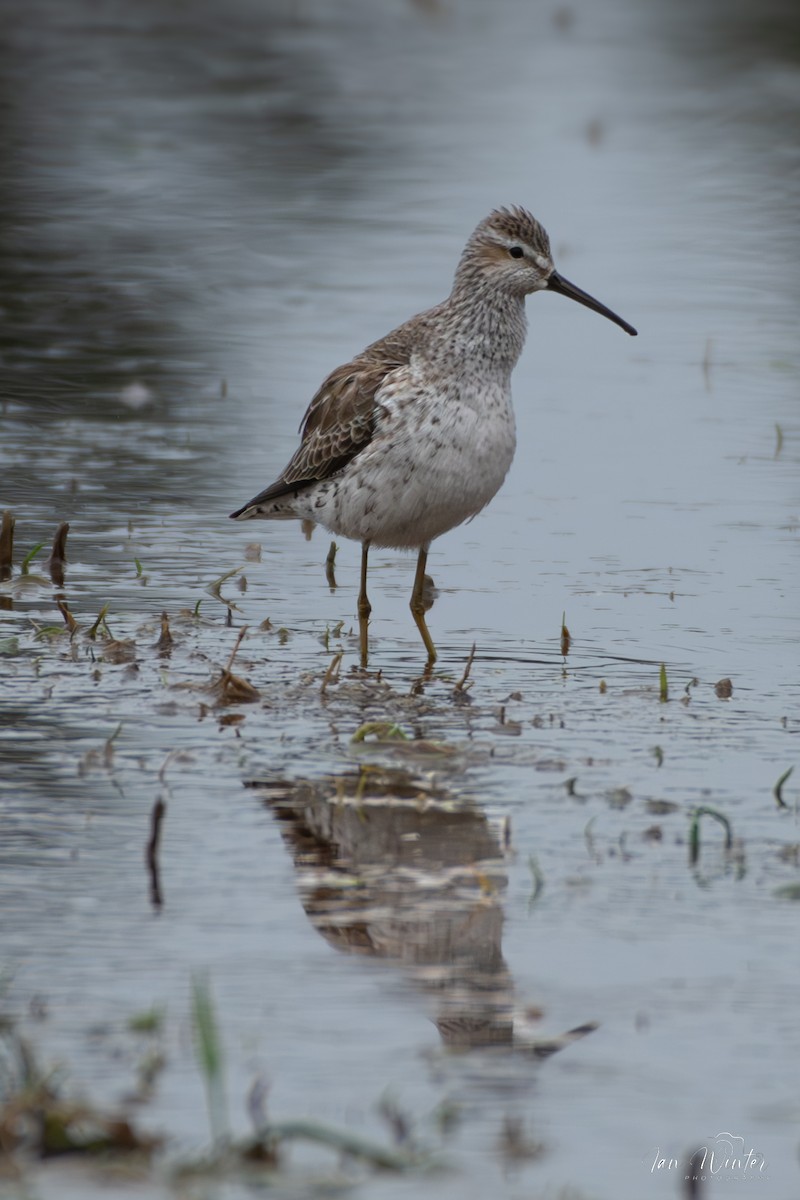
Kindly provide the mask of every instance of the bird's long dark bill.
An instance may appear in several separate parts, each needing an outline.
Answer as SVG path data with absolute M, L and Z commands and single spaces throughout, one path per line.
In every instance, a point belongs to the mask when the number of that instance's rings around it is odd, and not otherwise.
M 637 336 L 637 330 L 604 305 L 554 271 L 550 276 L 547 285 L 548 289 L 563 295 L 584 305 L 615 323 L 632 336 Z

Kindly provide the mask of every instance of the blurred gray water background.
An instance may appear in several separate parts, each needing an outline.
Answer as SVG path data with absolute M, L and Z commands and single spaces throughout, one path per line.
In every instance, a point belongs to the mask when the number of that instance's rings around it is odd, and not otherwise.
M 189 974 L 207 968 L 218 998 L 232 1097 L 243 1097 L 256 1070 L 271 1078 L 273 1108 L 375 1131 L 374 1106 L 386 1087 L 419 1112 L 457 1093 L 467 1112 L 452 1174 L 425 1185 L 432 1196 L 456 1195 L 674 1197 L 677 1181 L 644 1165 L 657 1145 L 677 1152 L 726 1128 L 747 1138 L 771 1164 L 758 1194 L 788 1200 L 797 1193 L 796 907 L 774 894 L 796 878 L 797 809 L 777 810 L 770 788 L 796 758 L 798 722 L 798 134 L 800 22 L 796 5 L 780 2 L 564 3 L 381 0 L 172 4 L 33 1 L 2 6 L 0 78 L 4 165 L 0 197 L 0 507 L 16 512 L 18 556 L 69 520 L 68 604 L 89 625 L 105 602 L 116 637 L 140 637 L 141 622 L 202 604 L 210 619 L 172 676 L 199 680 L 228 657 L 234 636 L 204 589 L 262 542 L 233 622 L 252 628 L 247 674 L 268 699 L 238 729 L 206 719 L 141 652 L 136 671 L 40 648 L 29 620 L 60 622 L 49 587 L 6 586 L 0 630 L 19 650 L 0 658 L 3 964 L 12 973 L 15 1004 L 46 996 L 49 1017 L 36 1035 L 96 1096 L 118 1097 L 127 1016 L 153 1003 L 167 1006 L 175 1041 L 150 1119 L 184 1146 L 202 1142 L 203 1102 L 186 1031 Z M 459 676 L 472 641 L 478 645 L 471 725 L 436 707 L 451 686 L 431 684 L 428 732 L 473 748 L 449 782 L 513 822 L 515 853 L 507 864 L 503 953 L 518 992 L 545 1010 L 550 1031 L 597 1018 L 600 1031 L 540 1068 L 438 1058 L 439 1038 L 407 973 L 331 951 L 306 918 L 278 826 L 243 780 L 272 772 L 294 777 L 343 769 L 359 706 L 331 715 L 290 689 L 328 664 L 319 639 L 354 615 L 359 548 L 341 545 L 333 594 L 322 571 L 328 537 L 305 540 L 295 524 L 233 526 L 226 515 L 274 477 L 292 452 L 303 409 L 326 372 L 409 315 L 445 297 L 465 236 L 493 206 L 527 205 L 549 230 L 559 270 L 640 328 L 638 341 L 557 296 L 531 299 L 529 344 L 514 379 L 519 451 L 505 488 L 487 511 L 434 546 L 428 566 L 441 592 L 428 620 L 445 669 Z M 390 552 L 372 555 L 375 662 L 402 693 L 422 664 L 407 606 L 414 564 Z M 746 847 L 746 872 L 723 868 L 700 884 L 686 867 L 684 809 L 701 802 L 726 810 Z M 166 908 L 153 918 L 140 856 L 161 764 L 172 749 L 189 756 L 173 780 L 165 830 Z M 508 1173 L 496 1142 L 509 1111 L 546 1143 L 547 1154 Z M 661 846 L 641 848 L 658 799 L 679 806 Z M 495 713 L 510 694 L 521 694 L 518 737 L 499 730 Z M 86 758 L 121 724 L 112 773 Z M 369 1182 L 372 1197 L 417 1193 L 418 1180 Z M 674 684 L 666 715 L 651 692 L 663 660 Z M 567 665 L 557 651 L 562 612 L 576 640 Z M 548 883 L 529 911 L 531 853 Z M 254 631 L 265 616 L 290 632 L 286 645 Z M 732 700 L 717 700 L 712 683 L 730 675 Z M 602 850 L 588 854 L 583 830 L 591 820 Z

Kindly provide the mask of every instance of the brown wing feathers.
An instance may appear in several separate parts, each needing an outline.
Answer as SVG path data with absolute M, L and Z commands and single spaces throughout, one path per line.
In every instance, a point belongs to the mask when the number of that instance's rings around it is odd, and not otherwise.
M 297 492 L 304 486 L 330 477 L 347 465 L 372 439 L 375 425 L 375 396 L 389 372 L 408 362 L 408 349 L 396 335 L 390 335 L 351 362 L 332 371 L 310 403 L 301 426 L 301 444 L 279 478 L 231 516 L 238 517 L 254 506 Z

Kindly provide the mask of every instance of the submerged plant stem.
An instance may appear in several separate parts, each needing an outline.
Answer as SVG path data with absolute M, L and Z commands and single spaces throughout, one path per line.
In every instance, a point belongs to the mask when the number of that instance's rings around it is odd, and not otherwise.
M 13 546 L 15 519 L 11 511 L 5 510 L 2 515 L 2 522 L 0 526 L 0 582 L 11 578 L 13 571 Z
M 668 701 L 668 684 L 665 664 L 662 663 L 660 668 L 659 679 L 659 692 L 660 702 L 665 703 Z

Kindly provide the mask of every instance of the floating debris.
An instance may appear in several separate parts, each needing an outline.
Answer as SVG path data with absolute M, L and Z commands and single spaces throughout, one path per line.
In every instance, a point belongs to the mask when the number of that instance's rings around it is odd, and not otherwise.
M 161 615 L 160 635 L 155 645 L 155 647 L 161 657 L 168 657 L 171 653 L 173 645 L 173 637 L 170 628 L 168 614 L 164 610 Z
M 560 648 L 562 656 L 566 658 L 569 654 L 571 643 L 571 635 L 565 621 L 565 611 L 562 615 L 562 621 L 560 639 Z
M 409 737 L 398 724 L 386 721 L 370 721 L 362 724 L 351 737 L 351 743 L 365 742 L 368 737 L 380 742 L 401 740 L 408 741 Z
M 165 1013 L 162 1007 L 153 1007 L 131 1016 L 127 1022 L 127 1029 L 136 1034 L 151 1035 L 160 1033 L 163 1027 Z
M 606 793 L 606 799 L 610 808 L 617 810 L 625 809 L 633 801 L 633 796 L 628 788 L 624 786 L 612 789 Z
M 211 685 L 211 690 L 217 694 L 219 704 L 251 703 L 260 699 L 261 692 L 253 685 L 243 678 L 234 674 L 231 669 L 235 658 L 248 627 L 244 626 L 240 630 L 227 665 L 222 671 L 219 678 Z
M 327 687 L 338 682 L 340 673 L 340 667 L 343 657 L 344 652 L 339 650 L 333 657 L 325 673 L 320 690 L 320 694 L 324 697 Z
M 243 678 L 230 672 L 224 672 L 214 689 L 219 691 L 219 704 L 253 703 L 260 699 L 260 693 L 258 689 Z
M 667 815 L 678 811 L 680 807 L 678 803 L 671 801 L 660 799 L 648 799 L 645 803 L 645 807 L 648 813 L 655 815 Z
M 714 686 L 716 696 L 721 699 L 729 699 L 732 695 L 733 691 L 733 687 L 731 679 L 726 677 L 718 681 Z
M 506 1163 L 514 1162 L 533 1161 L 542 1157 L 546 1152 L 546 1146 L 543 1142 L 532 1139 L 525 1133 L 522 1118 L 506 1115 L 503 1120 L 497 1144 L 499 1154 Z
M 114 665 L 127 664 L 135 662 L 137 657 L 136 642 L 132 639 L 116 639 L 108 635 L 102 642 L 102 661 Z
M 15 1156 L 43 1159 L 66 1155 L 111 1158 L 122 1155 L 137 1154 L 147 1159 L 161 1146 L 161 1139 L 139 1133 L 125 1114 L 103 1112 L 85 1102 L 73 1100 L 62 1094 L 57 1073 L 40 1067 L 30 1044 L 18 1035 L 10 1024 L 1 1031 L 6 1050 L 3 1056 L 3 1087 L 0 1105 L 0 1144 L 3 1156 L 16 1172 Z

